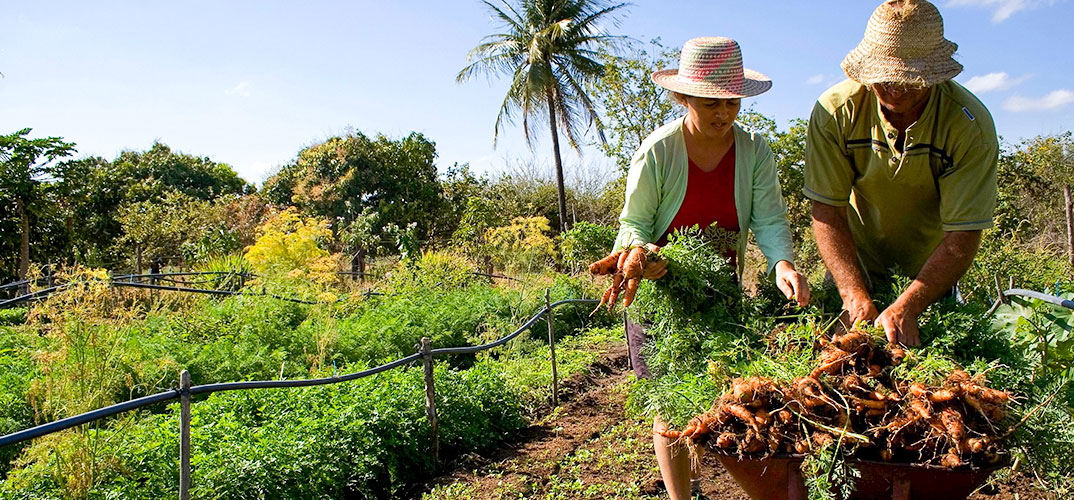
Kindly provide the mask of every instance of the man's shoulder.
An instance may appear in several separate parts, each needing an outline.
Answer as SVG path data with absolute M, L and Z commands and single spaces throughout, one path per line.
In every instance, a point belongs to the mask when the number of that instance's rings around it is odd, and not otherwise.
M 818 105 L 829 113 L 833 114 L 837 113 L 839 109 L 850 107 L 859 107 L 869 93 L 868 88 L 861 84 L 851 79 L 846 79 L 841 82 L 829 88 L 821 94 L 817 101 Z
M 996 139 L 995 128 L 992 116 L 985 105 L 970 91 L 951 79 L 935 86 L 943 100 L 941 110 L 947 122 L 942 125 L 954 127 L 968 133 L 979 134 L 984 137 L 990 137 L 994 140 Z

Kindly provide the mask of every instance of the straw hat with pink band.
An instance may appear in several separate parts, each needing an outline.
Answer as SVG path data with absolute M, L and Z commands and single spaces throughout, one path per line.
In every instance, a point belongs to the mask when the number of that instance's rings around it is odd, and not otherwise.
M 679 68 L 659 71 L 652 74 L 652 80 L 657 84 L 671 91 L 686 95 L 698 97 L 728 99 L 747 97 L 758 95 L 770 89 L 772 84 L 771 80 L 764 75 L 752 70 L 743 68 L 741 52 L 738 43 L 731 39 L 723 37 L 703 37 L 691 39 L 685 43 L 681 52 Z
M 848 77 L 864 85 L 879 83 L 892 83 L 929 86 L 949 80 L 961 72 L 964 67 L 952 58 L 957 48 L 956 44 L 944 38 L 942 17 L 934 5 L 925 0 L 888 0 L 876 8 L 869 21 L 863 39 L 857 47 L 846 56 L 841 66 Z

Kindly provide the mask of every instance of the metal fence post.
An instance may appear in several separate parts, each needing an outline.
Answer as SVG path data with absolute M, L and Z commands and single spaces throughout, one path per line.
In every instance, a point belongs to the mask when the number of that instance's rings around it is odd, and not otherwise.
M 428 337 L 422 337 L 420 351 L 423 361 L 425 392 L 426 416 L 431 426 L 431 430 L 433 445 L 433 454 L 434 462 L 438 462 L 439 448 L 438 421 L 435 402 L 434 374 L 431 350 L 431 339 Z
M 552 384 L 553 388 L 552 395 L 553 408 L 558 407 L 558 381 L 557 364 L 555 348 L 554 325 L 554 321 L 552 309 L 550 305 L 550 291 L 546 289 L 545 297 L 546 305 L 546 317 L 548 328 L 548 338 L 550 346 L 552 375 Z
M 180 391 L 181 413 L 180 422 L 181 426 L 180 433 L 180 473 L 179 500 L 189 500 L 190 476 L 190 425 L 191 415 L 190 404 L 191 396 L 190 392 L 191 382 L 188 370 L 183 370 L 180 375 Z

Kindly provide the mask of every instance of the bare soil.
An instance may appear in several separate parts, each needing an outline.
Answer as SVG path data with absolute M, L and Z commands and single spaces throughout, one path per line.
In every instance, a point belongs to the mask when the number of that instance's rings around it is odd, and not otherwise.
M 589 372 L 567 379 L 561 386 L 560 407 L 518 434 L 517 438 L 488 453 L 461 456 L 444 466 L 445 473 L 410 489 L 405 498 L 433 500 L 442 499 L 495 499 L 544 498 L 567 499 L 654 499 L 667 498 L 652 452 L 651 421 L 626 418 L 625 411 L 630 372 L 625 345 L 609 347 L 603 357 L 590 367 Z M 970 496 L 968 500 L 1054 500 L 1057 496 L 1042 489 L 1031 475 L 1007 474 Z M 710 499 L 745 500 L 750 499 L 712 455 L 703 457 L 702 493 Z

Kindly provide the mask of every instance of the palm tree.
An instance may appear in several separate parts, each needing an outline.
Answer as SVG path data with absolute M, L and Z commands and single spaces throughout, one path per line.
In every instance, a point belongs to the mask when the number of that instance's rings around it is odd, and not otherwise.
M 609 4 L 601 0 L 517 0 L 517 5 L 501 0 L 502 7 L 485 0 L 484 3 L 503 24 L 504 31 L 487 36 L 467 56 L 468 65 L 458 74 L 457 81 L 461 83 L 480 73 L 510 75 L 512 81 L 496 120 L 494 132 L 494 146 L 502 124 L 511 122 L 515 112 L 521 112 L 524 133 L 528 144 L 532 147 L 531 118 L 547 119 L 551 132 L 556 171 L 561 232 L 566 229 L 566 206 L 562 164 L 559 142 L 559 129 L 563 130 L 571 146 L 580 154 L 579 140 L 579 121 L 584 118 L 588 125 L 594 125 L 601 144 L 605 142 L 602 126 L 593 103 L 585 91 L 585 85 L 602 75 L 604 65 L 598 61 L 600 49 L 615 50 L 624 37 L 608 35 L 601 24 L 606 20 L 618 24 L 611 14 L 627 4 Z

